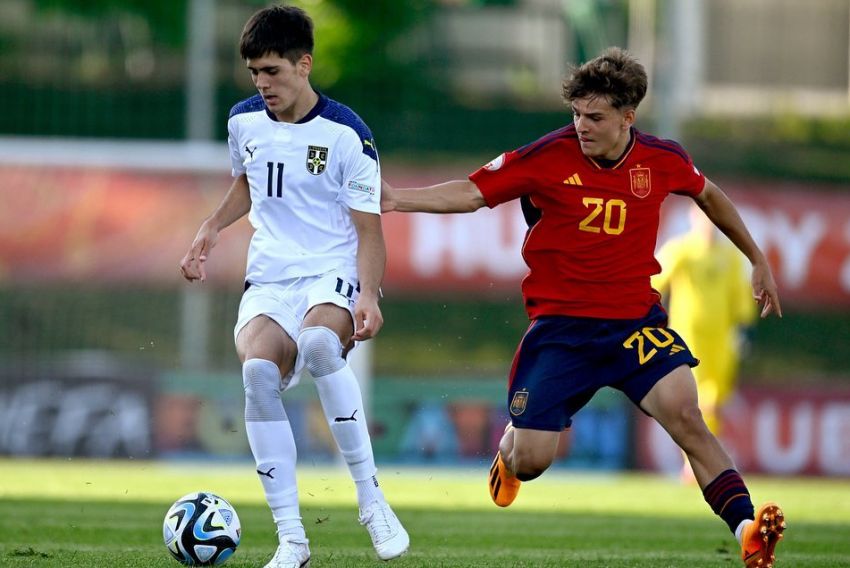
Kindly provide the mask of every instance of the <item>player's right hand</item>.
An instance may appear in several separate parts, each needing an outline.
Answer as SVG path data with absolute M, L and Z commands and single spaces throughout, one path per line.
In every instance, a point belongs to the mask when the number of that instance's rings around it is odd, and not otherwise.
M 380 204 L 382 213 L 394 211 L 396 207 L 396 203 L 394 194 L 394 190 L 391 185 L 382 178 L 381 181 L 381 197 Z
M 180 269 L 184 278 L 190 282 L 198 281 L 202 282 L 206 280 L 206 275 L 204 264 L 209 255 L 209 251 L 215 246 L 218 238 L 218 232 L 204 224 L 199 230 L 190 248 L 180 262 Z
M 764 318 L 772 313 L 776 313 L 780 317 L 782 317 L 782 310 L 779 300 L 778 289 L 769 265 L 766 261 L 753 264 L 752 280 L 753 298 L 762 306 L 760 317 Z

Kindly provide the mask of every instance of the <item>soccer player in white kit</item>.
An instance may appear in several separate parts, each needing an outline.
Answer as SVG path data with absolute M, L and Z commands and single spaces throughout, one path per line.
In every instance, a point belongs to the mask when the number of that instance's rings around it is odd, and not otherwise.
M 378 556 L 385 561 L 406 553 L 410 538 L 385 499 L 377 481 L 375 464 L 358 381 L 344 358 L 350 344 L 375 337 L 384 322 L 377 301 L 387 259 L 380 217 L 380 167 L 371 131 L 351 109 L 314 91 L 308 79 L 313 63 L 313 22 L 300 8 L 276 6 L 258 11 L 246 24 L 240 40 L 240 52 L 260 93 L 233 106 L 227 127 L 234 182 L 218 207 L 202 224 L 180 267 L 187 281 L 205 281 L 204 264 L 218 238 L 219 232 L 246 214 L 255 229 L 248 251 L 245 292 L 240 304 L 234 335 L 244 379 L 246 431 L 258 474 L 277 527 L 280 546 L 266 568 L 303 568 L 309 564 L 310 552 L 299 508 L 295 473 L 296 446 L 280 395 L 296 384 L 303 366 L 312 373 L 327 421 L 356 486 L 361 522 L 369 533 Z

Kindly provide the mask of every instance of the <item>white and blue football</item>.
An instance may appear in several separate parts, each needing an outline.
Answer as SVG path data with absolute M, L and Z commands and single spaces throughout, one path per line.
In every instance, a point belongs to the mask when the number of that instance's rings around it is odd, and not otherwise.
M 163 536 L 165 544 L 172 556 L 182 564 L 192 566 L 206 566 L 223 564 L 235 551 L 241 539 L 241 525 L 235 510 L 226 500 L 210 492 L 194 492 L 186 495 L 177 500 L 166 513 L 163 525 Z

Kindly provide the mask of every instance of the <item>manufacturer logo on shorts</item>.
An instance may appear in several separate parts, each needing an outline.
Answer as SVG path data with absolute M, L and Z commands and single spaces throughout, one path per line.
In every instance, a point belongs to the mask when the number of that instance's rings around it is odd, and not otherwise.
M 327 163 L 328 153 L 328 147 L 312 146 L 311 144 L 308 148 L 308 153 L 306 163 L 306 165 L 308 172 L 314 175 L 319 175 L 325 171 Z
M 515 416 L 521 415 L 525 411 L 527 404 L 529 394 L 526 390 L 522 390 L 515 393 L 511 401 L 510 407 L 509 409 L 511 414 Z

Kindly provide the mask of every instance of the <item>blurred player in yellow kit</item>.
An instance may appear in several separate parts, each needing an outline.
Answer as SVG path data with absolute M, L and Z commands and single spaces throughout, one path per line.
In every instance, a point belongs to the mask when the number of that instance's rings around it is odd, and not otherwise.
M 748 271 L 744 263 L 745 259 L 734 245 L 721 233 L 698 207 L 693 206 L 690 211 L 691 228 L 687 233 L 663 244 L 657 256 L 663 271 L 652 279 L 652 286 L 668 299 L 669 325 L 679 332 L 701 363 L 693 370 L 697 382 L 699 405 L 709 429 L 717 436 L 720 432 L 719 410 L 733 392 L 740 358 L 741 330 L 754 322 L 757 308 L 752 296 Z

